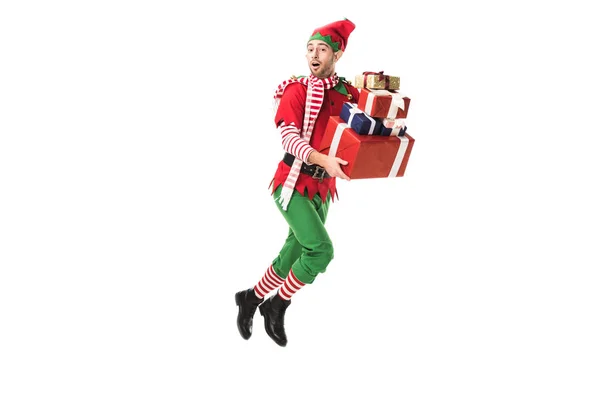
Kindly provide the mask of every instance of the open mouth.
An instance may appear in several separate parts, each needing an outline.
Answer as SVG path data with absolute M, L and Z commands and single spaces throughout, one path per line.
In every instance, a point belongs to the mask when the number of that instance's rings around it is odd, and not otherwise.
M 312 67 L 317 68 L 320 66 L 320 63 L 316 62 L 313 62 L 311 63 Z

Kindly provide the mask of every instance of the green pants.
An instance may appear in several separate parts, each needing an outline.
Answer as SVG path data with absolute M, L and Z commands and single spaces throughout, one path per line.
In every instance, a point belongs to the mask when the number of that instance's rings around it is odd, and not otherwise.
M 313 282 L 318 274 L 325 272 L 328 265 L 333 258 L 333 245 L 324 226 L 326 219 L 331 198 L 329 193 L 324 203 L 319 194 L 315 194 L 312 200 L 294 190 L 286 211 L 282 210 L 281 206 L 278 201 L 274 201 L 289 226 L 289 232 L 286 240 L 278 255 L 273 261 L 272 265 L 278 276 L 285 279 L 291 269 L 296 277 L 302 282 L 308 284 Z M 273 195 L 274 199 L 278 198 L 282 188 L 280 185 Z

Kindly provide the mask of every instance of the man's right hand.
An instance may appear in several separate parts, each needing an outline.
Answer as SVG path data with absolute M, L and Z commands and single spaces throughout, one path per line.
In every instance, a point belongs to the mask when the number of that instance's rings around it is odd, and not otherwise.
M 315 150 L 311 152 L 308 158 L 309 163 L 320 165 L 322 167 L 323 167 L 330 176 L 335 177 L 341 178 L 350 182 L 350 178 L 341 170 L 341 165 L 347 165 L 349 162 L 338 157 L 331 156 L 324 154 L 320 153 Z

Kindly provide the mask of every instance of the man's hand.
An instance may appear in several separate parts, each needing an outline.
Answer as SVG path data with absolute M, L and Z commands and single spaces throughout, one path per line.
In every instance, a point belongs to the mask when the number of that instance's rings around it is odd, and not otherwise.
M 338 157 L 329 156 L 318 152 L 315 150 L 310 153 L 308 159 L 309 163 L 319 165 L 325 169 L 330 176 L 334 177 L 338 177 L 348 181 L 350 181 L 350 179 L 342 170 L 340 165 L 347 165 L 348 162 Z

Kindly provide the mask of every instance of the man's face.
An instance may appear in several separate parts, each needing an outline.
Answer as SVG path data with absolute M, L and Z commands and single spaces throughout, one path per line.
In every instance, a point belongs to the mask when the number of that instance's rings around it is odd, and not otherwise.
M 313 75 L 319 78 L 326 78 L 332 76 L 335 70 L 335 63 L 337 58 L 331 47 L 325 42 L 318 40 L 310 40 L 307 45 L 307 52 L 306 56 L 309 68 Z

